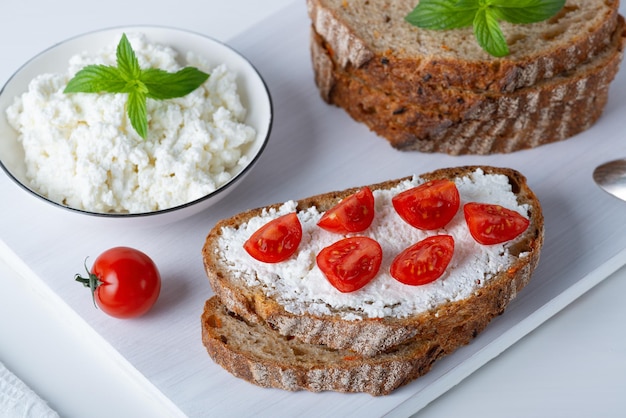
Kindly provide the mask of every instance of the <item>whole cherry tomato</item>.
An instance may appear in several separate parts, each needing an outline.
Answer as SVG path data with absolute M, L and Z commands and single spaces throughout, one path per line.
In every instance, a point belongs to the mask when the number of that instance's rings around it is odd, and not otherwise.
M 444 227 L 454 217 L 458 210 L 460 205 L 460 196 L 455 183 L 449 180 L 440 179 L 430 181 L 400 193 L 392 198 L 392 204 L 401 218 L 413 227 L 424 230 L 432 230 Z
M 390 273 L 394 278 L 402 283 L 409 285 L 423 285 L 431 282 L 439 278 L 445 271 L 452 258 L 454 250 L 454 240 L 452 236 L 448 235 L 435 235 L 422 240 L 401 252 L 394 260 L 390 268 Z
M 367 237 L 349 237 L 336 242 L 320 251 L 316 258 L 317 265 L 332 285 L 340 291 L 344 293 L 355 291 L 361 288 L 371 281 L 379 271 L 382 260 L 382 249 L 379 243 L 372 239 Z
M 340 201 L 337 205 L 325 212 L 317 223 L 320 227 L 331 232 L 343 234 L 348 233 L 361 232 L 368 228 L 374 219 L 375 213 L 374 206 L 375 202 L 374 197 L 369 187 L 363 187 L 362 189 Z
M 90 272 L 87 268 L 88 277 L 84 278 L 77 274 L 75 280 L 82 283 L 91 289 L 94 302 L 102 310 L 113 317 L 122 318 L 136 317 L 145 314 L 155 303 L 159 295 L 161 286 L 161 280 L 159 272 L 155 264 L 150 257 L 138 250 L 127 247 L 115 247 L 105 251 L 97 257 Z
M 270 263 L 277 263 L 285 260 L 295 253 L 302 239 L 302 226 L 296 214 L 292 212 L 270 221 L 256 231 L 244 244 L 244 248 L 251 256 L 259 261 Z
M 470 233 L 477 242 L 484 245 L 488 245 L 497 244 L 511 240 L 518 236 L 528 228 L 530 221 L 515 211 L 507 209 L 499 205 L 472 202 L 464 205 L 464 214 Z

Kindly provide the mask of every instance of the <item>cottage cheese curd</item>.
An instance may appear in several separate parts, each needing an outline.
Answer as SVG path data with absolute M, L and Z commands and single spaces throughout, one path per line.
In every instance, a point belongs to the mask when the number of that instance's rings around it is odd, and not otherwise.
M 26 174 L 33 188 L 52 200 L 75 208 L 104 213 L 111 212 L 139 213 L 164 209 L 194 201 L 212 192 L 230 180 L 248 161 L 244 154 L 245 147 L 255 139 L 255 130 L 243 123 L 246 113 L 238 95 L 234 74 L 223 65 L 211 68 L 203 57 L 187 54 L 185 65 L 179 64 L 177 53 L 169 47 L 150 43 L 143 34 L 126 34 L 142 68 L 154 67 L 173 72 L 185 66 L 194 66 L 210 74 L 209 79 L 195 91 L 181 98 L 159 101 L 148 99 L 147 104 L 149 127 L 147 140 L 140 138 L 130 124 L 125 111 L 125 94 L 63 94 L 64 88 L 77 71 L 89 64 L 116 65 L 116 42 L 94 54 L 84 53 L 71 57 L 66 73 L 42 74 L 31 81 L 28 91 L 16 99 L 7 111 L 8 122 L 17 130 L 25 152 Z
M 224 228 L 219 242 L 220 256 L 232 268 L 232 274 L 245 280 L 248 285 L 261 285 L 266 294 L 274 298 L 289 312 L 296 314 L 328 315 L 335 313 L 347 320 L 382 317 L 404 317 L 431 309 L 444 302 L 460 300 L 469 296 L 513 260 L 506 244 L 487 246 L 480 245 L 471 237 L 461 209 L 443 231 L 424 231 L 411 227 L 402 220 L 393 208 L 391 200 L 394 195 L 425 182 L 421 178 L 415 177 L 410 181 L 403 182 L 393 189 L 374 191 L 376 215 L 372 225 L 360 235 L 370 236 L 379 242 L 383 250 L 383 260 L 379 274 L 366 286 L 352 293 L 341 293 L 330 284 L 316 265 L 315 258 L 321 249 L 339 240 L 340 236 L 323 230 L 316 225 L 321 215 L 315 207 L 297 213 L 303 229 L 303 239 L 295 256 L 285 262 L 274 264 L 262 263 L 249 256 L 243 248 L 243 244 L 251 234 L 271 219 L 296 210 L 296 202 L 286 202 L 277 210 L 266 211 L 238 228 Z M 435 233 L 448 233 L 455 238 L 455 252 L 448 268 L 440 279 L 422 286 L 409 286 L 396 281 L 389 273 L 389 268 L 396 255 L 409 246 Z M 497 204 L 528 216 L 529 205 L 519 205 L 506 176 L 487 174 L 478 169 L 473 175 L 455 180 L 461 199 L 461 205 L 473 201 Z

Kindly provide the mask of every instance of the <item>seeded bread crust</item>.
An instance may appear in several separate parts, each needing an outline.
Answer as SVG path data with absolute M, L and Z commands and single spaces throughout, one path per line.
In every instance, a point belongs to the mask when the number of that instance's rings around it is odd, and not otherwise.
M 419 176 L 427 180 L 443 178 L 452 179 L 467 175 L 479 168 L 488 174 L 502 174 L 506 175 L 520 203 L 529 205 L 530 226 L 510 247 L 511 254 L 520 256 L 511 265 L 478 288 L 472 296 L 462 301 L 443 304 L 431 310 L 404 318 L 385 317 L 350 321 L 341 319 L 339 315 L 318 316 L 293 314 L 263 292 L 263 288 L 246 285 L 243 279 L 233 277 L 227 264 L 218 255 L 218 239 L 224 227 L 235 227 L 262 213 L 263 208 L 254 209 L 218 222 L 207 236 L 202 252 L 205 269 L 214 292 L 228 310 L 253 324 L 266 323 L 278 333 L 285 336 L 292 336 L 305 343 L 325 345 L 334 349 L 347 349 L 364 356 L 373 356 L 414 339 L 427 340 L 436 339 L 446 352 L 458 346 L 453 335 L 469 323 L 473 329 L 483 329 L 491 319 L 502 313 L 507 305 L 528 282 L 539 260 L 544 234 L 543 216 L 539 202 L 528 186 L 523 175 L 512 169 L 492 167 L 467 166 L 439 170 Z M 321 211 L 327 210 L 345 197 L 355 192 L 360 188 L 351 188 L 346 190 L 319 195 L 298 201 L 297 211 L 315 206 Z M 369 186 L 373 190 L 391 188 L 404 178 Z M 278 209 L 280 204 L 270 206 Z
M 568 0 L 561 12 L 549 20 L 529 25 L 516 25 L 500 22 L 512 53 L 502 58 L 492 57 L 481 49 L 476 42 L 471 27 L 444 31 L 423 30 L 403 20 L 418 2 L 414 0 L 370 0 L 366 2 L 343 0 L 307 0 L 308 13 L 315 29 L 331 47 L 343 68 L 354 68 L 372 84 L 378 85 L 388 79 L 400 89 L 410 89 L 417 84 L 431 84 L 435 89 L 456 88 L 481 91 L 510 92 L 573 69 L 594 56 L 604 49 L 617 24 L 619 0 Z
M 626 35 L 624 20 L 621 16 L 611 44 L 599 55 L 575 70 L 543 81 L 535 86 L 522 88 L 512 93 L 451 93 L 450 97 L 441 97 L 441 104 L 425 107 L 420 99 L 417 104 L 413 100 L 370 86 L 353 74 L 338 67 L 318 35 L 312 32 L 311 51 L 316 83 L 324 100 L 344 109 L 352 118 L 367 125 L 373 132 L 386 139 L 396 149 L 429 152 L 444 152 L 452 155 L 506 153 L 567 139 L 591 127 L 601 117 L 608 98 L 610 84 L 618 71 L 623 58 Z

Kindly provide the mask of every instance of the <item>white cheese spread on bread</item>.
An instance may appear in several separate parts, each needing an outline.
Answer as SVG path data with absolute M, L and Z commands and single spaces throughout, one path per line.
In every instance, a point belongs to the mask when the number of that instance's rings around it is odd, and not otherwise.
M 402 220 L 392 206 L 391 199 L 398 193 L 423 183 L 419 176 L 409 181 L 402 182 L 392 189 L 374 191 L 376 215 L 372 224 L 366 231 L 354 235 L 368 236 L 378 241 L 383 250 L 382 266 L 377 276 L 362 289 L 349 293 L 341 293 L 330 284 L 316 265 L 316 256 L 319 251 L 344 237 L 318 228 L 317 223 L 322 214 L 314 207 L 297 213 L 303 229 L 303 237 L 296 254 L 286 261 L 274 264 L 263 263 L 252 258 L 243 248 L 244 242 L 259 228 L 273 218 L 296 211 L 296 202 L 286 202 L 277 210 L 265 210 L 261 216 L 254 217 L 238 228 L 224 228 L 219 239 L 219 255 L 230 267 L 232 275 L 240 277 L 250 286 L 262 286 L 265 292 L 293 314 L 329 315 L 336 314 L 346 321 L 366 318 L 396 317 L 401 318 L 428 310 L 448 301 L 465 299 L 518 256 L 511 255 L 507 247 L 518 239 L 502 244 L 486 246 L 477 243 L 470 234 L 461 209 L 444 229 L 433 231 L 423 231 L 412 227 Z M 427 237 L 436 234 L 451 234 L 455 241 L 455 251 L 451 262 L 443 276 L 434 282 L 420 286 L 409 286 L 396 281 L 389 273 L 389 267 L 395 256 L 406 248 Z M 461 205 L 470 202 L 480 202 L 500 205 L 528 217 L 528 205 L 519 205 L 507 177 L 503 175 L 487 174 L 479 169 L 469 175 L 455 180 L 461 199 Z

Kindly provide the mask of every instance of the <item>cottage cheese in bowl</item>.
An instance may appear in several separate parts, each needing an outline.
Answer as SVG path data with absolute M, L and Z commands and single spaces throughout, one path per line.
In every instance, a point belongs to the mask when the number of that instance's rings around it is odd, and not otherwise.
M 113 217 L 144 216 L 184 210 L 189 214 L 202 210 L 244 175 L 263 149 L 270 131 L 272 114 L 270 98 L 264 83 L 254 68 L 242 57 L 230 48 L 202 36 L 165 28 L 133 27 L 98 32 L 76 38 L 49 50 L 30 62 L 7 83 L 0 97 L 6 120 L 1 121 L 0 134 L 12 133 L 16 143 L 1 146 L 0 157 L 4 170 L 29 190 L 59 206 L 80 212 Z M 186 96 L 165 100 L 147 100 L 148 134 L 144 140 L 133 129 L 126 114 L 126 94 L 63 93 L 64 88 L 77 71 L 91 64 L 116 65 L 116 48 L 122 33 L 126 34 L 142 68 L 158 68 L 172 73 L 191 65 L 211 75 L 206 82 Z

